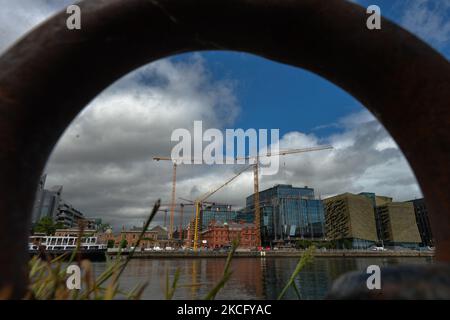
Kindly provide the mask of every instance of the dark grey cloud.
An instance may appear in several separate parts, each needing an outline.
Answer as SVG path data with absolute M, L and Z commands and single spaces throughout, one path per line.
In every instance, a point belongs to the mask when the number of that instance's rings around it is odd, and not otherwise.
M 129 225 L 146 216 L 152 203 L 159 198 L 167 204 L 170 200 L 172 166 L 171 162 L 154 162 L 151 157 L 160 155 L 169 156 L 174 143 L 170 141 L 172 130 L 179 128 L 192 128 L 194 120 L 202 120 L 205 129 L 211 127 L 220 128 L 233 123 L 239 111 L 232 82 L 227 80 L 214 80 L 206 69 L 201 55 L 194 55 L 186 62 L 159 61 L 144 67 L 123 78 L 95 99 L 74 121 L 58 143 L 48 163 L 46 170 L 49 174 L 48 183 L 65 184 L 65 197 L 89 215 L 100 216 Z M 224 170 L 212 171 L 210 166 L 180 166 L 178 170 L 179 195 L 190 198 L 200 195 L 201 187 L 197 188 L 189 183 L 192 176 L 199 177 L 208 176 L 210 172 L 219 172 Z M 220 179 L 216 177 L 208 180 L 212 182 Z M 161 222 L 163 217 L 159 216 L 157 221 Z

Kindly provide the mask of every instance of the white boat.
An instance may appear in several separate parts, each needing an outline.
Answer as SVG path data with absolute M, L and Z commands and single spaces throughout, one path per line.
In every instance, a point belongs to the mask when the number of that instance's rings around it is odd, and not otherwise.
M 56 236 L 34 235 L 29 237 L 29 251 L 31 255 L 39 255 L 43 256 L 48 255 L 54 256 L 66 253 L 72 253 L 77 247 L 78 236 Z M 107 246 L 104 244 L 99 244 L 96 236 L 85 236 L 87 237 L 82 237 L 79 246 L 79 252 L 82 256 L 82 258 L 91 259 L 103 259 L 107 250 Z

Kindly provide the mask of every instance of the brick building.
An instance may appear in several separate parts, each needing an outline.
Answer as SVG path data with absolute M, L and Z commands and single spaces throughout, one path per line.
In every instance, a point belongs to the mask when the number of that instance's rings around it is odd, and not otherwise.
M 127 247 L 134 247 L 136 244 L 143 230 L 127 230 L 129 231 L 122 230 L 119 236 L 115 240 L 115 246 L 119 248 L 121 241 L 126 240 Z M 142 248 L 146 248 L 153 247 L 155 243 L 158 239 L 158 232 L 149 230 L 145 232 L 139 246 Z
M 201 234 L 201 239 L 205 246 L 211 249 L 215 248 L 219 248 L 231 246 L 233 240 L 240 239 L 240 248 L 255 248 L 257 244 L 256 239 L 256 235 L 257 233 L 255 225 L 252 223 L 233 223 L 220 222 L 212 221 L 208 226 L 207 230 L 203 231 Z

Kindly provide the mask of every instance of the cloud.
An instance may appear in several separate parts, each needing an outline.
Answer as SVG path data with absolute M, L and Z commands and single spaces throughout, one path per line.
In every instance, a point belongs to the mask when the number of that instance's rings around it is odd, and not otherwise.
M 0 0 L 0 54 L 11 45 L 19 38 L 25 34 L 37 25 L 53 14 L 73 3 L 71 0 Z
M 439 0 L 435 1 L 427 0 L 411 0 L 403 4 L 404 11 L 400 22 L 402 26 L 414 33 L 426 41 L 430 43 L 439 49 L 449 44 L 450 36 L 450 2 L 447 0 Z
M 291 132 L 283 136 L 280 142 L 281 148 L 295 148 L 313 146 L 330 143 L 335 149 L 285 156 L 280 159 L 281 166 L 278 176 L 262 176 L 262 189 L 269 187 L 276 183 L 291 183 L 296 186 L 302 186 L 307 185 L 315 188 L 318 194 L 325 197 L 345 192 L 358 193 L 364 191 L 370 191 L 382 195 L 392 196 L 399 201 L 421 196 L 421 192 L 410 167 L 396 144 L 381 124 L 365 109 L 340 119 L 337 123 L 343 131 L 321 139 L 311 134 L 307 135 L 299 132 Z
M 167 205 L 170 200 L 172 169 L 171 163 L 152 161 L 152 155 L 169 155 L 173 145 L 170 140 L 171 132 L 176 128 L 191 128 L 194 120 L 203 120 L 204 129 L 210 127 L 222 129 L 233 128 L 241 108 L 235 93 L 235 82 L 231 79 L 218 79 L 212 76 L 202 55 L 194 54 L 183 60 L 166 59 L 146 66 L 126 76 L 97 97 L 74 121 L 61 138 L 47 164 L 47 187 L 57 184 L 64 185 L 63 197 L 89 216 L 100 217 L 119 228 L 123 225 L 139 225 L 148 214 L 155 200 L 161 198 Z M 384 128 L 367 111 L 363 110 L 323 126 L 338 128 L 337 133 L 327 137 L 320 138 L 311 133 L 290 132 L 281 137 L 280 148 L 301 148 L 331 143 L 335 149 L 281 157 L 279 174 L 272 176 L 261 176 L 260 189 L 270 188 L 277 183 L 288 183 L 297 186 L 310 185 L 323 197 L 344 192 L 372 191 L 382 195 L 392 196 L 398 200 L 405 200 L 420 196 L 420 191 L 410 168 L 398 148 Z M 0 0 L 0 52 L 35 25 L 71 2 L 61 0 Z M 226 165 L 218 166 L 197 166 L 181 165 L 177 171 L 177 196 L 192 199 L 218 186 L 238 172 L 243 166 Z M 253 174 L 248 170 L 231 184 L 213 196 L 210 200 L 244 206 L 245 198 L 253 192 Z M 438 20 L 436 25 L 425 11 L 420 21 L 433 26 L 446 26 L 445 20 Z M 162 213 L 156 218 L 156 223 L 163 223 Z M 192 211 L 187 207 L 185 217 L 186 222 Z M 433 36 L 439 41 L 444 41 L 445 35 Z
M 47 165 L 48 184 L 64 184 L 66 199 L 90 215 L 99 215 L 115 221 L 142 218 L 147 214 L 152 203 L 160 197 L 168 204 L 171 185 L 172 165 L 166 161 L 154 162 L 151 157 L 170 155 L 172 144 L 170 139 L 172 131 L 177 128 L 192 128 L 194 120 L 202 119 L 204 127 L 222 128 L 234 122 L 240 109 L 235 96 L 232 81 L 212 79 L 201 56 L 195 53 L 184 62 L 175 62 L 167 59 L 146 66 L 126 76 L 96 98 L 73 122 L 58 143 Z M 188 168 L 179 167 L 178 178 L 180 191 L 179 196 L 191 197 L 200 195 L 191 190 L 198 182 L 190 176 L 201 176 L 200 172 L 206 171 L 205 166 L 195 167 Z M 202 183 L 212 187 L 217 178 Z M 186 186 L 190 180 L 194 182 L 190 187 Z M 208 174 L 203 172 L 203 177 L 208 178 Z

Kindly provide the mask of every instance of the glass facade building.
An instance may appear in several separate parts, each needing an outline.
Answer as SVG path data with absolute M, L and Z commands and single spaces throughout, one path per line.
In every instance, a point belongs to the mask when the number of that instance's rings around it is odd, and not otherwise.
M 323 204 L 321 200 L 315 199 L 314 189 L 306 187 L 302 188 L 294 187 L 291 185 L 277 185 L 272 188 L 260 192 L 261 230 L 263 242 L 278 241 L 292 241 L 300 239 L 322 239 L 324 236 L 324 229 L 325 221 Z M 245 211 L 254 213 L 254 194 L 246 198 L 247 207 Z
M 214 221 L 223 223 L 226 222 L 228 223 L 237 221 L 238 211 L 231 210 L 231 206 L 227 205 L 212 205 L 202 209 L 201 222 L 201 230 L 206 230 L 211 222 Z
M 47 217 L 51 218 L 55 223 L 59 223 L 66 228 L 72 228 L 77 226 L 79 221 L 83 220 L 86 224 L 85 228 L 95 228 L 96 225 L 94 219 L 86 219 L 82 213 L 71 205 L 62 199 L 63 186 L 54 186 L 49 190 L 44 188 L 46 179 L 46 175 L 43 175 L 40 180 L 33 207 L 32 218 L 32 225 L 37 224 L 42 218 Z

